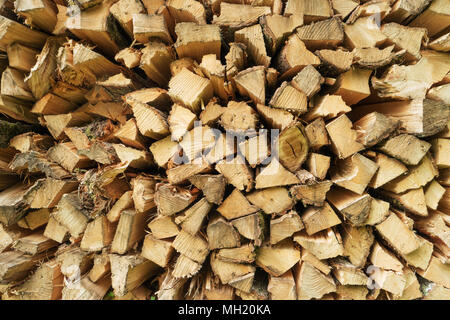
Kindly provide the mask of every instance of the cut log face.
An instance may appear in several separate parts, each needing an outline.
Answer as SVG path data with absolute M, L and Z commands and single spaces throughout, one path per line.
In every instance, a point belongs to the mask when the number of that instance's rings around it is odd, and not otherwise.
M 449 269 L 450 253 L 450 13 L 447 0 L 70 0 L 0 0 L 0 114 L 0 186 L 0 300 L 411 300 L 450 299 Z

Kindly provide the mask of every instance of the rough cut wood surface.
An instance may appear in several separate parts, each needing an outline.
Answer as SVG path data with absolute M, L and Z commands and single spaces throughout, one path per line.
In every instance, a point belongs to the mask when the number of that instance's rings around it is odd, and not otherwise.
M 450 299 L 450 8 L 448 0 L 64 0 L 0 0 L 0 300 L 123 300 L 174 299 L 373 300 Z

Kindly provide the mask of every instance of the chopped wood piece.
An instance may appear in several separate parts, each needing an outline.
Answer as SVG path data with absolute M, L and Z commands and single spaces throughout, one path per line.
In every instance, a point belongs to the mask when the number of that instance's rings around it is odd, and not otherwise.
M 450 158 L 448 157 L 448 153 L 450 150 L 450 143 L 449 139 L 434 139 L 432 142 L 432 151 L 435 163 L 439 169 L 444 168 L 450 167 Z
M 271 59 L 268 55 L 267 52 L 264 40 L 264 35 L 261 26 L 258 24 L 252 26 L 244 28 L 240 30 L 235 32 L 234 39 L 237 42 L 244 43 L 242 44 L 246 45 L 248 54 L 256 65 L 261 65 L 265 67 L 269 67 Z M 242 12 L 238 15 L 241 16 Z M 265 7 L 258 7 L 261 8 Z M 259 8 L 255 7 L 253 8 Z
M 222 99 L 227 100 L 230 96 L 233 97 L 234 93 L 233 88 L 231 83 L 226 81 L 225 66 L 222 65 L 221 61 L 217 58 L 215 54 L 209 54 L 203 56 L 202 61 L 200 67 L 202 71 L 211 81 L 214 89 L 214 93 Z
M 149 229 L 151 230 L 152 236 L 156 238 L 157 239 L 163 239 L 170 238 L 175 236 L 179 233 L 179 229 L 175 222 L 174 221 L 173 217 L 157 217 L 151 221 L 148 225 Z
M 65 25 L 69 31 L 79 38 L 94 44 L 100 48 L 105 53 L 109 56 L 113 57 L 117 52 L 128 44 L 126 37 L 119 32 L 117 23 L 110 9 L 114 2 L 107 1 L 103 1 L 98 5 L 93 7 L 88 10 L 84 10 L 67 18 Z
M 204 220 L 212 208 L 213 205 L 206 200 L 206 198 L 202 198 L 196 203 L 192 206 L 183 212 L 183 214 L 175 218 L 175 222 L 181 225 L 182 229 L 190 234 L 195 235 L 200 229 L 202 225 Z
M 171 246 L 172 242 L 167 240 L 161 240 L 154 238 L 152 234 L 145 235 L 145 238 L 143 244 L 142 251 L 141 255 L 147 259 L 164 268 L 168 264 L 173 252 L 173 247 Z
M 445 188 L 440 185 L 436 180 L 432 180 L 424 190 L 426 203 L 428 208 L 435 210 L 437 209 L 439 202 L 445 193 Z
M 31 112 L 35 113 L 48 115 L 49 114 L 53 114 L 68 113 L 72 111 L 76 108 L 76 105 L 51 93 L 47 93 L 43 98 L 36 102 L 36 103 L 31 110 Z
M 386 291 L 395 295 L 402 295 L 404 289 L 406 284 L 406 281 L 402 273 L 398 273 L 382 269 L 375 269 L 370 276 L 377 286 L 382 289 Z
M 328 95 L 323 96 L 316 96 L 312 101 L 312 107 L 307 114 L 303 116 L 303 120 L 310 121 L 320 118 L 328 119 L 336 117 L 347 112 L 351 111 L 351 109 L 346 103 L 340 95 Z
M 4 16 L 0 16 L 0 24 L 2 32 L 0 34 L 0 50 L 7 52 L 7 46 L 15 42 L 34 48 L 38 49 L 43 47 L 46 40 L 48 36 L 46 34 L 36 30 L 30 29 L 23 25 L 15 21 L 11 20 Z
M 292 83 L 293 87 L 305 93 L 308 98 L 310 98 L 316 94 L 321 88 L 321 84 L 325 81 L 321 75 L 312 65 L 309 65 L 304 68 L 293 78 Z
M 26 201 L 26 195 L 31 185 L 23 183 L 18 183 L 13 186 L 8 188 L 0 193 L 0 222 L 7 226 L 14 225 L 18 221 L 25 215 L 28 208 Z
M 372 198 L 367 194 L 358 194 L 343 188 L 332 188 L 327 194 L 327 199 L 344 217 L 351 225 L 356 226 L 360 226 L 364 225 L 369 215 L 371 206 L 371 202 Z
M 430 48 L 437 51 L 448 52 L 450 51 L 450 32 L 430 42 L 428 46 Z
M 250 97 L 255 104 L 265 104 L 266 88 L 266 81 L 265 68 L 262 66 L 257 66 L 242 71 L 237 74 L 234 78 L 235 83 L 238 90 L 241 95 Z
M 404 266 L 395 256 L 394 254 L 384 247 L 377 242 L 375 242 L 372 251 L 370 255 L 370 262 L 375 266 L 386 270 L 390 270 L 398 272 L 402 272 Z
M 214 15 L 212 23 L 218 25 L 222 27 L 227 27 L 234 31 L 235 30 L 255 24 L 261 16 L 271 14 L 271 8 L 266 6 L 253 6 L 241 4 L 236 4 L 224 2 L 220 2 L 220 16 Z
M 351 49 L 358 48 L 376 47 L 381 45 L 387 41 L 388 37 L 382 32 L 380 28 L 372 17 L 360 17 L 352 24 L 345 24 L 344 29 L 346 37 L 345 41 L 347 46 Z
M 383 186 L 383 189 L 396 193 L 402 193 L 411 189 L 416 189 L 424 186 L 434 178 L 438 173 L 437 169 L 434 165 L 432 161 L 430 156 L 425 156 L 418 165 L 409 168 L 408 173 L 401 176 L 389 182 Z
M 326 129 L 329 135 L 332 144 L 332 148 L 334 152 L 340 159 L 344 159 L 354 154 L 355 153 L 364 149 L 364 147 L 361 143 L 357 142 L 357 132 L 352 129 L 353 125 L 349 118 L 344 114 L 334 120 L 330 122 L 326 125 Z
M 408 265 L 424 270 L 426 269 L 429 264 L 430 260 L 432 256 L 434 247 L 432 243 L 423 238 L 418 235 L 419 243 L 419 248 L 416 250 L 408 254 L 402 255 L 403 259 L 407 262 Z
M 203 56 L 209 54 L 215 54 L 218 59 L 221 57 L 221 35 L 219 26 L 213 25 L 199 25 L 195 23 L 186 22 L 184 23 L 177 23 L 175 29 L 177 36 L 177 40 L 174 46 L 179 58 L 189 57 L 194 59 L 200 64 Z
M 261 212 L 249 215 L 236 219 L 232 220 L 231 224 L 236 228 L 241 235 L 248 239 L 253 240 L 256 246 L 260 246 L 264 237 L 264 218 Z
M 320 59 L 307 49 L 304 42 L 300 40 L 297 34 L 292 34 L 286 41 L 284 46 L 281 50 L 277 58 L 276 63 L 277 66 L 282 78 L 290 78 L 297 74 L 303 69 L 309 65 L 316 66 L 320 65 Z M 293 82 L 294 88 L 296 84 Z
M 417 28 L 407 27 L 400 24 L 394 23 L 384 23 L 381 28 L 382 33 L 388 38 L 389 42 L 393 42 L 396 46 L 401 49 L 406 50 L 406 57 L 409 59 L 419 60 L 421 58 L 420 51 L 421 46 L 423 38 L 426 36 L 427 30 L 424 28 Z
M 13 244 L 12 248 L 25 254 L 33 256 L 46 251 L 56 246 L 58 244 L 55 240 L 50 239 L 39 233 L 34 233 L 19 239 Z
M 294 202 L 286 188 L 278 187 L 273 187 L 254 191 L 246 195 L 247 199 L 254 205 L 263 210 L 266 214 L 281 213 L 285 211 L 289 210 L 294 206 Z
M 388 218 L 381 223 L 375 226 L 376 229 L 380 234 L 389 244 L 393 248 L 400 253 L 404 255 L 408 254 L 418 249 L 420 245 L 419 241 L 416 235 L 398 218 L 396 214 L 391 213 Z
M 378 168 L 376 163 L 358 153 L 356 153 L 348 158 L 339 160 L 331 172 L 331 180 L 337 185 L 359 194 L 362 194 L 371 180 Z
M 31 211 L 24 217 L 20 220 L 18 221 L 17 225 L 22 228 L 33 230 L 34 230 L 47 224 L 49 220 L 50 214 L 50 210 L 48 209 L 39 209 L 37 210 Z
M 230 48 L 228 53 L 225 57 L 226 65 L 226 75 L 228 80 L 232 80 L 235 75 L 240 71 L 244 69 L 247 64 L 247 58 L 246 45 L 241 43 L 233 42 L 230 44 Z
M 156 163 L 161 167 L 165 168 L 170 160 L 178 153 L 179 147 L 177 142 L 171 140 L 171 136 L 167 136 L 166 138 L 159 140 L 155 142 L 150 146 L 150 150 Z
M 268 288 L 267 288 L 271 295 L 271 300 L 297 300 L 296 290 L 296 286 L 292 271 L 289 271 L 284 274 L 278 277 L 270 276 L 269 279 Z
M 272 276 L 281 276 L 294 266 L 300 259 L 300 250 L 294 246 L 293 240 L 285 240 L 274 245 L 272 245 L 267 243 L 263 245 L 258 249 L 258 253 L 256 257 L 256 264 L 262 268 Z
M 379 146 L 379 150 L 399 160 L 408 165 L 417 165 L 425 155 L 430 148 L 431 144 L 425 141 L 419 139 L 414 136 L 407 134 L 402 134 L 391 138 L 384 142 Z
M 318 232 L 332 227 L 341 223 L 340 220 L 331 207 L 326 201 L 322 208 L 314 207 L 310 207 L 306 209 L 302 215 L 302 220 L 305 226 L 306 231 L 308 235 L 312 235 Z
M 434 282 L 447 288 L 450 288 L 450 283 L 448 277 L 449 269 L 448 265 L 443 263 L 436 257 L 432 257 L 430 263 L 426 269 L 427 270 L 417 270 L 418 274 L 428 280 Z
M 135 178 L 130 182 L 133 188 L 132 199 L 133 197 L 134 206 L 137 212 L 146 212 L 156 206 L 155 202 L 154 202 L 156 181 L 154 178 L 145 176 L 141 175 Z
M 270 220 L 270 241 L 271 245 L 276 244 L 285 239 L 291 237 L 295 233 L 304 229 L 304 225 L 301 218 L 296 212 L 290 210 L 290 213 L 284 214 L 279 218 Z
M 245 197 L 238 189 L 234 189 L 233 191 L 223 202 L 217 209 L 217 211 L 229 220 L 244 216 L 256 212 L 260 209 L 256 206 L 251 205 Z
M 204 110 L 200 113 L 199 117 L 202 124 L 209 126 L 211 126 L 218 122 L 218 121 L 225 110 L 225 108 L 216 103 L 218 101 L 213 98 L 210 101 L 206 106 Z
M 219 161 L 214 168 L 225 177 L 229 183 L 239 190 L 250 191 L 253 187 L 254 182 L 253 177 L 253 173 L 247 165 L 242 157 L 238 156 L 231 161 L 223 160 Z
M 147 43 L 151 39 L 159 39 L 166 43 L 172 43 L 172 39 L 170 34 L 165 20 L 162 15 L 154 15 L 140 14 L 138 13 L 133 15 L 132 21 L 134 38 L 137 42 L 142 43 Z
M 190 163 L 181 165 L 167 170 L 167 175 L 168 181 L 172 184 L 178 184 L 183 182 L 195 175 L 209 171 L 211 168 L 209 164 L 206 160 L 202 158 L 200 164 L 194 163 Z
M 297 200 L 301 200 L 304 206 L 310 205 L 317 206 L 323 206 L 325 201 L 327 192 L 329 191 L 333 183 L 329 179 L 321 182 L 296 185 L 290 188 L 290 193 L 293 197 L 293 198 Z
M 8 67 L 3 72 L 1 78 L 1 94 L 7 96 L 20 100 L 33 102 L 35 100 L 27 85 L 24 81 L 26 75 L 21 71 Z
M 123 49 L 116 54 L 115 59 L 118 62 L 122 64 L 126 67 L 130 69 L 137 67 L 140 65 L 141 56 L 141 52 L 135 49 L 130 47 L 131 48 L 127 48 Z
M 256 268 L 254 266 L 246 264 L 241 264 L 230 262 L 224 261 L 217 258 L 216 251 L 211 256 L 210 264 L 213 272 L 220 280 L 223 284 L 227 284 L 233 287 L 248 293 L 251 289 Z
M 257 110 L 259 114 L 269 126 L 270 128 L 274 129 L 283 130 L 293 123 L 294 119 L 293 114 L 287 111 L 280 109 L 268 107 L 261 104 L 257 104 Z
M 116 230 L 116 225 L 112 224 L 105 216 L 101 216 L 96 219 L 88 224 L 87 226 L 80 244 L 81 249 L 89 252 L 100 251 L 104 248 L 110 245 L 114 237 L 114 234 Z
M 359 286 L 363 285 L 363 286 L 367 285 L 368 278 L 362 270 L 358 269 L 353 265 L 344 259 L 340 258 L 336 258 L 336 259 L 332 261 L 333 270 L 333 274 L 336 279 L 341 285 L 348 286 Z
M 36 64 L 36 57 L 39 53 L 39 51 L 16 42 L 15 42 L 7 47 L 7 54 L 10 67 L 25 72 L 30 72 L 32 67 Z
M 409 26 L 414 27 L 424 27 L 427 29 L 429 37 L 433 37 L 437 35 L 446 30 L 449 20 L 449 16 L 448 9 L 446 5 L 446 1 L 442 0 L 438 0 L 432 2 L 428 8 L 424 11 L 416 18 L 410 22 Z M 425 5 L 420 7 L 420 11 L 417 11 L 417 13 L 421 12 Z
M 272 107 L 286 110 L 295 114 L 301 114 L 306 112 L 307 108 L 307 99 L 306 95 L 302 92 L 296 89 L 291 85 L 284 81 L 281 86 L 277 89 L 272 98 L 270 104 Z
M 304 261 L 308 263 L 312 266 L 319 270 L 324 274 L 326 275 L 330 274 L 331 270 L 331 268 L 327 263 L 326 261 L 322 261 L 315 257 L 312 253 L 305 249 L 303 249 L 302 252 L 302 261 Z
M 20 300 L 57 300 L 61 299 L 64 278 L 60 270 L 58 263 L 54 260 L 51 260 L 40 265 L 33 275 L 22 284 L 14 288 L 14 291 L 18 296 Z
M 20 252 L 14 251 L 8 251 L 6 252 L 0 253 L 0 281 L 8 283 L 23 280 L 30 272 L 35 266 L 35 264 L 46 257 L 52 254 L 47 253 L 43 253 L 33 256 L 26 255 Z
M 308 171 L 312 173 L 315 177 L 321 180 L 325 179 L 327 173 L 330 166 L 330 157 L 322 155 L 318 153 L 310 153 L 308 158 L 306 162 L 306 164 Z
M 321 148 L 321 147 L 329 144 L 329 141 L 323 118 L 317 118 L 317 119 L 308 124 L 305 128 L 305 132 L 308 139 L 310 148 L 314 150 L 317 150 Z
M 234 248 L 222 249 L 217 252 L 217 258 L 223 261 L 237 263 L 252 263 L 255 259 L 256 255 L 255 248 L 250 242 L 249 244 L 241 246 L 242 247 Z
M 390 207 L 389 203 L 375 198 L 373 198 L 371 204 L 369 215 L 366 221 L 366 225 L 375 225 L 383 221 L 389 214 L 389 207 Z
M 257 176 L 256 175 L 255 182 L 256 182 L 255 187 L 256 189 L 260 189 L 272 187 L 289 185 L 294 184 L 301 183 L 297 176 L 286 169 L 274 158 L 270 163 L 270 164 L 263 168 Z
M 184 69 L 170 80 L 169 87 L 169 95 L 174 101 L 180 103 L 195 113 L 199 113 L 201 103 L 207 104 L 209 100 L 213 97 L 213 87 L 210 80 L 199 76 L 186 69 Z
M 374 146 L 378 143 L 391 135 L 395 131 L 399 124 L 399 121 L 396 120 L 377 112 L 368 113 L 368 114 L 361 118 L 353 124 L 354 128 L 358 131 L 358 141 L 368 147 Z
M 208 244 L 202 237 L 198 235 L 194 236 L 182 230 L 179 233 L 172 244 L 176 251 L 197 262 L 202 263 L 206 258 L 209 252 Z
M 195 127 L 184 135 L 182 140 L 179 144 L 183 151 L 183 156 L 187 158 L 188 161 L 193 162 L 201 162 L 199 157 L 203 155 L 205 149 L 209 149 L 215 145 L 216 141 L 216 136 L 214 131 L 210 128 L 206 126 L 200 126 L 196 123 Z
M 77 195 L 73 193 L 63 195 L 58 203 L 57 210 L 53 211 L 52 216 L 55 220 L 65 228 L 74 238 L 78 238 L 85 230 L 88 224 L 88 215 L 82 207 L 79 199 Z M 61 231 L 59 227 L 55 230 Z
M 317 68 L 323 73 L 332 76 L 336 76 L 349 70 L 353 62 L 354 56 L 353 52 L 344 51 L 340 49 L 335 50 L 323 49 L 322 50 L 318 50 L 314 52 L 316 56 L 320 58 L 322 64 Z
M 305 131 L 302 125 L 299 123 L 295 125 L 285 129 L 280 134 L 277 141 L 278 145 L 278 155 L 280 163 L 285 167 L 292 172 L 294 172 L 298 170 L 306 159 L 308 154 L 309 148 L 308 141 L 306 137 Z
M 335 257 L 343 254 L 344 249 L 339 234 L 334 232 L 332 228 L 328 229 L 310 236 L 304 230 L 298 233 L 293 236 L 293 240 L 301 245 L 305 249 L 309 251 L 316 257 L 319 259 L 326 259 Z
M 332 292 L 336 292 L 336 286 L 331 276 L 324 275 L 324 274 L 307 262 L 303 262 L 297 265 L 295 272 L 295 278 L 297 290 L 297 296 L 299 300 L 303 300 L 320 299 L 325 295 Z
M 138 287 L 143 283 L 154 275 L 159 271 L 159 266 L 151 261 L 141 257 L 138 255 L 124 255 L 110 254 L 112 287 L 116 296 L 123 296 L 132 290 Z
M 397 160 L 389 157 L 381 153 L 375 153 L 371 151 L 367 155 L 374 160 L 374 161 L 378 166 L 378 170 L 373 177 L 369 185 L 369 186 L 373 188 L 377 188 L 393 180 L 398 177 L 407 172 L 407 167 Z
M 430 1 L 426 0 L 415 0 L 411 2 L 409 1 L 401 0 L 393 4 L 391 10 L 388 14 L 383 20 L 387 22 L 408 23 L 416 16 L 420 13 L 429 5 Z
M 141 1 L 131 0 L 119 0 L 113 4 L 110 8 L 110 12 L 114 17 L 120 24 L 123 29 L 127 34 L 131 38 L 133 38 L 133 28 L 135 24 L 134 16 L 137 16 L 139 21 L 140 15 L 146 11 Z
M 169 128 L 167 121 L 167 115 L 157 109 L 150 106 L 146 104 L 139 102 L 133 102 L 132 108 L 136 121 L 138 128 L 142 135 L 155 139 L 160 139 L 164 137 L 170 133 Z
M 188 207 L 195 199 L 195 197 L 189 191 L 166 184 L 156 184 L 156 190 L 154 199 L 158 209 L 158 213 L 163 216 L 169 216 L 181 211 Z
M 196 115 L 192 113 L 189 109 L 183 107 L 175 103 L 170 113 L 168 120 L 169 128 L 171 132 L 171 136 L 173 141 L 179 141 L 187 131 L 191 130 L 194 126 L 194 123 L 197 119 Z
M 194 261 L 183 255 L 180 255 L 177 259 L 174 268 L 172 272 L 172 275 L 177 278 L 188 278 L 192 277 L 197 274 L 200 270 L 202 266 L 202 265 Z
M 76 149 L 73 143 L 69 142 L 65 143 L 61 143 L 49 149 L 47 154 L 49 159 L 50 160 L 59 164 L 65 169 L 72 173 L 75 168 L 86 168 L 92 165 L 92 161 L 91 161 L 85 156 L 78 154 Z
M 69 237 L 69 230 L 61 224 L 54 218 L 51 215 L 44 231 L 44 236 L 45 236 L 58 242 L 61 243 L 65 242 Z
M 180 22 L 193 22 L 201 25 L 206 24 L 205 9 L 202 4 L 197 1 L 191 0 L 168 0 L 166 4 L 169 11 L 171 15 L 177 23 Z
M 189 178 L 190 182 L 202 191 L 208 202 L 220 205 L 222 201 L 224 195 L 226 183 L 225 179 L 223 175 L 195 175 Z
M 170 64 L 174 59 L 174 54 L 172 49 L 164 44 L 158 41 L 149 41 L 141 51 L 142 54 L 139 67 L 144 71 L 148 78 L 155 82 L 159 85 L 163 87 L 167 86 L 170 79 Z
M 334 94 L 341 95 L 346 104 L 350 106 L 356 104 L 360 101 L 369 96 L 370 94 L 369 80 L 373 70 L 362 69 L 358 68 L 351 68 L 350 70 L 342 74 L 338 77 Z
M 350 262 L 357 267 L 363 267 L 366 263 L 366 261 L 370 253 L 371 248 L 374 241 L 374 236 L 370 227 L 360 227 L 344 226 L 342 230 L 343 245 L 344 249 L 343 255 L 349 258 Z
M 379 97 L 386 98 L 391 98 L 405 100 L 412 99 L 416 99 L 415 104 L 419 105 L 423 103 L 422 99 L 426 96 L 426 91 L 434 84 L 441 81 L 444 78 L 450 67 L 448 61 L 447 54 L 429 50 L 421 51 L 422 57 L 416 64 L 408 65 L 404 66 L 395 64 L 390 67 L 379 77 L 372 77 L 372 87 L 376 90 Z M 393 111 L 398 111 L 394 109 Z
M 332 16 L 333 13 L 330 1 L 324 0 L 320 0 L 316 1 L 312 0 L 302 0 L 296 1 L 292 0 L 288 0 L 286 6 L 284 14 L 287 15 L 304 15 L 305 23 L 309 23 L 313 21 L 322 20 L 326 19 Z
M 276 14 L 271 15 L 266 15 L 261 17 L 259 21 L 263 29 L 263 33 L 268 41 L 269 54 L 274 55 L 283 42 L 287 37 L 290 34 L 299 26 L 303 25 L 303 14 L 294 14 L 287 16 L 283 16 Z
M 103 253 L 99 254 L 94 257 L 94 261 L 92 269 L 89 272 L 89 278 L 92 282 L 96 282 L 98 281 L 109 274 L 111 270 L 111 266 L 110 262 L 109 257 L 107 254 Z
M 380 195 L 384 196 L 392 205 L 398 208 L 406 210 L 414 214 L 421 216 L 428 216 L 428 211 L 426 205 L 426 201 L 424 192 L 422 187 L 417 189 L 412 189 L 402 194 L 397 194 L 389 191 L 379 190 Z
M 240 238 L 239 234 L 233 226 L 220 216 L 218 215 L 209 220 L 206 232 L 207 232 L 209 247 L 210 250 L 228 248 L 235 248 L 241 246 Z
M 269 148 L 267 141 L 267 135 L 260 134 L 246 140 L 242 142 L 238 145 L 240 151 L 245 157 L 247 161 L 250 165 L 253 168 L 262 163 L 268 158 L 270 153 Z
M 343 42 L 344 38 L 344 29 L 343 24 L 339 18 L 333 16 L 333 18 L 325 20 L 314 22 L 310 24 L 297 28 L 296 33 L 300 40 L 304 42 L 306 46 L 309 50 L 328 49 L 334 48 Z
M 44 179 L 40 179 L 31 187 L 26 196 L 27 201 L 31 209 L 50 208 L 55 207 L 58 203 L 61 198 L 67 193 L 71 192 L 78 187 L 78 182 L 70 180 L 59 180 L 51 178 Z

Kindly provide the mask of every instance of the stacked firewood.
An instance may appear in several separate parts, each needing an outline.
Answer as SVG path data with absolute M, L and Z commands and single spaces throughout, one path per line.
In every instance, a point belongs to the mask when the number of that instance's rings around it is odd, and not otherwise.
M 284 0 L 0 0 L 0 289 L 1 299 L 436 299 L 450 299 L 450 8 L 448 0 Z

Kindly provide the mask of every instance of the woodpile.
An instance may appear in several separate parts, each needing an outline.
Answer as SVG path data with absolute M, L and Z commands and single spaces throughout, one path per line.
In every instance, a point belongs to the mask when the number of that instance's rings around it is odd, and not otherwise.
M 221 299 L 266 300 L 344 299 L 367 300 L 450 299 L 450 8 L 447 0 L 80 0 L 0 0 L 0 298 L 7 300 L 57 299 Z

